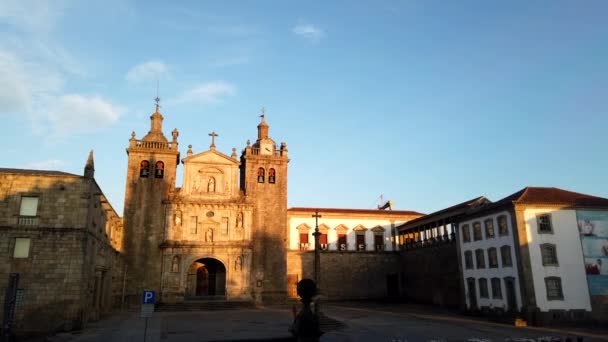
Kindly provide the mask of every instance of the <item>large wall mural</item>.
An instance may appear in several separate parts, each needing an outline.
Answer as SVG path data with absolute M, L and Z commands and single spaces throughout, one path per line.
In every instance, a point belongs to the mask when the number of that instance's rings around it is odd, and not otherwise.
M 585 267 L 590 293 L 592 295 L 608 295 L 608 211 L 579 211 L 577 213 L 577 223 L 582 245 Z

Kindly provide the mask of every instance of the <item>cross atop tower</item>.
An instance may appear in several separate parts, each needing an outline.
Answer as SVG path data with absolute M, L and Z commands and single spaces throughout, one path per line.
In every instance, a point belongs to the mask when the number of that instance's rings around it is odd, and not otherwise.
M 219 136 L 218 134 L 213 131 L 212 132 L 208 134 L 212 138 L 210 147 L 211 149 L 215 149 L 216 145 L 215 147 L 215 141 L 214 143 L 215 137 Z
M 161 107 L 159 104 L 160 100 L 161 100 L 159 96 L 157 95 L 154 100 L 155 100 L 156 112 L 159 112 L 159 108 Z
M 264 120 L 266 111 L 266 108 L 264 107 L 261 108 L 261 113 L 263 113 L 259 116 L 263 119 L 261 120 Z

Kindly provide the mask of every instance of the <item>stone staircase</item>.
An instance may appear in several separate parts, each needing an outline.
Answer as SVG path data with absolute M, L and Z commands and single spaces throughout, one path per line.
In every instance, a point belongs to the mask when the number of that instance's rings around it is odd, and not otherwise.
M 255 308 L 255 304 L 251 301 L 239 300 L 189 300 L 179 303 L 159 303 L 156 307 L 156 311 L 162 312 L 195 311 L 213 311 L 226 310 L 247 309 L 251 309 Z

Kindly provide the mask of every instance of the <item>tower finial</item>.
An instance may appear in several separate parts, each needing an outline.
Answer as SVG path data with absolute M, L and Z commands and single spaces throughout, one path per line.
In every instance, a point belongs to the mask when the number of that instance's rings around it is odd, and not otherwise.
M 263 106 L 262 106 L 261 111 L 262 114 L 260 116 L 263 122 L 264 120 L 265 122 L 265 118 L 266 108 Z
M 212 139 L 210 147 L 211 149 L 215 149 L 216 145 L 215 147 L 215 143 L 214 141 L 215 137 L 219 136 L 218 134 L 213 131 L 212 132 L 208 134 Z
M 85 165 L 84 172 L 84 176 L 87 178 L 93 178 L 94 176 L 94 163 L 93 150 L 90 150 L 87 161 Z
M 159 110 L 161 106 L 159 104 L 160 100 L 161 100 L 158 95 L 157 93 L 157 95 L 154 100 L 155 100 L 156 112 L 159 112 Z

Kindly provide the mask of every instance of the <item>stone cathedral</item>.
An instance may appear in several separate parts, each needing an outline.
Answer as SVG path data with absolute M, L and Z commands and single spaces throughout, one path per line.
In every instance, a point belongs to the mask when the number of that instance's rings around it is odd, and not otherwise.
M 286 253 L 288 151 L 285 142 L 278 146 L 269 135 L 269 127 L 263 115 L 257 129 L 257 138 L 252 145 L 249 140 L 239 156 L 235 148 L 227 155 L 217 150 L 214 143 L 215 133 L 210 134 L 212 140 L 209 150 L 194 154 L 190 145 L 185 158 L 180 159 L 177 128 L 172 131 L 170 141 L 163 133 L 163 117 L 157 104 L 156 110 L 151 116 L 151 129 L 143 138 L 137 139 L 134 131 L 129 141 L 124 214 L 124 251 L 126 266 L 125 288 L 129 303 L 138 303 L 143 290 L 156 290 L 162 302 L 180 302 L 191 298 L 208 297 L 248 300 L 267 303 L 283 301 L 286 297 Z M 181 187 L 176 186 L 176 170 L 181 160 L 183 164 L 183 182 Z

